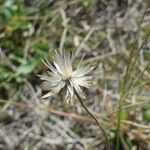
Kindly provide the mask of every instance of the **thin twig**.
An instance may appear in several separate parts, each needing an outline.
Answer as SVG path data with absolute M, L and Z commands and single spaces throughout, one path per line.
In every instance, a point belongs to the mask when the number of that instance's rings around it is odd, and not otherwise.
M 56 115 L 65 117 L 69 119 L 69 120 L 84 121 L 91 121 L 91 118 L 90 117 L 82 116 L 72 113 L 68 113 L 60 111 L 58 111 L 50 107 L 40 107 L 40 108 L 37 106 L 32 106 L 28 104 L 20 102 L 18 102 L 11 100 L 7 101 L 7 100 L 0 99 L 0 103 L 16 105 L 14 106 L 22 108 L 27 108 L 33 110 L 37 107 L 37 109 L 42 110 L 40 111 L 45 111 Z
M 88 41 L 90 37 L 96 29 L 95 28 L 91 28 L 81 43 L 77 49 L 75 53 L 75 58 L 76 58 L 82 49 L 84 44 L 84 43 Z
M 146 125 L 139 124 L 135 122 L 131 121 L 127 121 L 129 120 L 125 121 L 127 120 L 123 121 L 121 121 L 125 124 L 126 124 L 134 126 L 138 128 L 142 128 L 146 130 L 146 129 L 150 130 L 150 126 Z
M 18 70 L 17 69 L 17 68 L 10 60 L 3 51 L 0 45 L 0 59 L 6 63 L 4 64 L 6 64 L 14 71 Z
M 129 147 L 124 138 L 122 133 L 120 133 L 120 138 L 122 145 L 123 146 L 125 150 L 129 150 Z
M 67 33 L 67 29 L 68 31 L 67 27 L 68 19 L 67 18 L 64 10 L 61 10 L 61 14 L 63 21 L 63 25 L 64 29 L 62 34 L 60 43 L 59 47 L 59 51 L 62 55 L 63 48 L 63 44 L 64 45 Z

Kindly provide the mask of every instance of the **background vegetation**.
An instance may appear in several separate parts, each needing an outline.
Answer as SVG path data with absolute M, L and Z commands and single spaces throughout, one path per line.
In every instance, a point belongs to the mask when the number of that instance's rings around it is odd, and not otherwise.
M 85 53 L 84 62 L 85 65 L 90 63 L 97 66 L 94 73 L 96 74 L 95 80 L 96 84 L 92 89 L 84 90 L 87 99 L 86 104 L 98 118 L 105 128 L 109 136 L 111 149 L 119 149 L 146 150 L 150 149 L 150 87 L 150 40 L 149 36 L 150 28 L 150 4 L 148 0 L 130 0 L 126 1 L 104 0 L 11 0 L 1 0 L 0 3 L 0 149 L 47 150 L 63 150 L 104 149 L 105 143 L 103 138 L 99 137 L 103 134 L 77 101 L 74 106 L 70 106 L 64 103 L 60 95 L 45 100 L 40 98 L 43 94 L 40 86 L 41 82 L 37 75 L 45 73 L 47 69 L 41 61 L 41 59 L 49 58 L 50 62 L 55 54 L 55 50 L 59 51 L 63 49 L 74 54 L 78 61 Z

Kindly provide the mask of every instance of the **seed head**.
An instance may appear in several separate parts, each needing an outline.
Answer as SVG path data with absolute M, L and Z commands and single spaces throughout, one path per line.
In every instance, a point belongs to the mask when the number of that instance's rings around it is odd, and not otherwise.
M 93 72 L 94 67 L 91 67 L 90 65 L 78 67 L 74 70 L 73 69 L 72 65 L 72 61 L 69 54 L 63 53 L 65 54 L 59 55 L 61 54 L 57 54 L 52 64 L 47 60 L 46 62 L 43 61 L 44 64 L 49 68 L 48 75 L 40 75 L 40 78 L 45 81 L 42 84 L 43 90 L 49 91 L 47 94 L 42 97 L 42 98 L 46 98 L 54 95 L 60 92 L 60 91 L 64 91 L 65 96 L 64 99 L 67 103 L 73 104 L 73 98 L 76 91 L 83 99 L 84 97 L 84 95 L 82 90 L 81 87 L 85 87 L 88 88 L 92 86 L 93 84 L 93 75 L 92 70 Z

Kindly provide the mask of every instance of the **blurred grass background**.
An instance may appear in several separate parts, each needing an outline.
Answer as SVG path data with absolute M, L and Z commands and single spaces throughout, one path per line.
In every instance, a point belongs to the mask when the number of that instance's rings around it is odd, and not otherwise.
M 0 3 L 0 109 L 0 149 L 42 149 L 46 150 L 57 149 L 79 150 L 86 149 L 104 149 L 103 139 L 99 139 L 101 133 L 89 117 L 83 110 L 78 103 L 72 106 L 62 103 L 61 95 L 46 100 L 40 99 L 43 94 L 40 86 L 41 80 L 36 76 L 46 72 L 46 67 L 42 64 L 41 59 L 48 58 L 50 61 L 55 54 L 55 50 L 60 51 L 64 49 L 74 54 L 77 60 L 82 57 L 85 52 L 84 64 L 92 63 L 97 65 L 95 72 L 96 76 L 95 80 L 97 84 L 92 89 L 84 91 L 86 95 L 87 99 L 86 103 L 92 111 L 96 114 L 100 121 L 106 128 L 110 138 L 111 149 L 117 149 L 146 150 L 150 149 L 150 78 L 150 40 L 149 36 L 150 28 L 150 4 L 148 0 L 125 1 L 93 0 L 29 0 L 1 0 Z

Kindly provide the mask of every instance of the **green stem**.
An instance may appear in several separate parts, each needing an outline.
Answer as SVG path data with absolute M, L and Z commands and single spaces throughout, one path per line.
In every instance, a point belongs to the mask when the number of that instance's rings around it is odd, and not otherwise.
M 117 127 L 116 140 L 116 150 L 119 150 L 120 144 L 120 132 L 121 120 L 122 106 L 122 101 L 123 97 L 122 95 L 119 101 L 119 109 L 117 115 Z
M 80 103 L 83 107 L 91 116 L 95 121 L 101 130 L 102 130 L 103 134 L 107 140 L 107 145 L 106 149 L 109 150 L 110 150 L 109 145 L 109 139 L 107 134 L 104 128 L 99 122 L 95 116 L 95 115 L 91 113 L 93 112 L 91 112 L 83 101 L 83 100 L 77 92 L 75 90 L 75 93 Z

